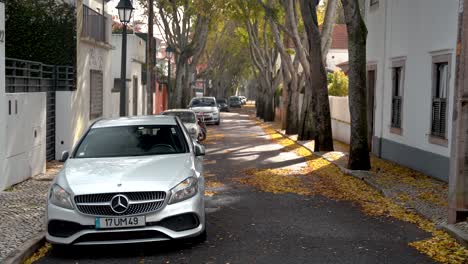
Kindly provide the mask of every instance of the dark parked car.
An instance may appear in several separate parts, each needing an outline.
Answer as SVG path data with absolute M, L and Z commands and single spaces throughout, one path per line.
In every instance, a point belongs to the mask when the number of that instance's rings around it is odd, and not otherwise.
M 216 99 L 216 100 L 218 104 L 218 106 L 221 112 L 230 112 L 229 106 L 226 99 L 220 98 L 221 99 Z
M 229 107 L 233 107 L 240 108 L 242 107 L 242 103 L 241 99 L 237 96 L 232 96 L 230 97 L 229 98 Z

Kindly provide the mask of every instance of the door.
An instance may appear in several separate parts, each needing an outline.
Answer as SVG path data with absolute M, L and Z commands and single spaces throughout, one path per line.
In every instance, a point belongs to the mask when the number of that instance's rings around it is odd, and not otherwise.
M 139 114 L 137 112 L 138 110 L 138 78 L 135 76 L 133 76 L 133 110 L 132 114 L 135 116 Z
M 374 133 L 374 127 L 375 105 L 375 95 L 376 73 L 376 66 L 370 66 L 368 67 L 367 78 L 367 109 L 368 131 L 368 147 L 369 151 L 372 151 L 372 141 Z

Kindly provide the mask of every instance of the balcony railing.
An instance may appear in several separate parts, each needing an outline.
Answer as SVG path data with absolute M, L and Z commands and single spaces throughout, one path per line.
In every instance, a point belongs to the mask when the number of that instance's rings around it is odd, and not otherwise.
M 85 37 L 93 39 L 96 41 L 107 43 L 106 34 L 106 28 L 107 18 L 101 14 L 97 12 L 85 5 L 83 5 L 83 18 L 82 37 Z

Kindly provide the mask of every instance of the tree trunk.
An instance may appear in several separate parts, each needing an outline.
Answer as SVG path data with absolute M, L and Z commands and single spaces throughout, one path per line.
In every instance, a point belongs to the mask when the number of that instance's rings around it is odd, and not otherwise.
M 315 106 L 314 101 L 312 95 L 312 90 L 306 87 L 303 99 L 302 108 L 302 113 L 300 117 L 298 137 L 298 140 L 308 140 L 315 139 L 317 134 L 317 130 L 315 120 L 316 120 L 315 115 Z M 306 85 L 308 85 L 310 81 L 306 81 Z
M 333 143 L 330 112 L 328 96 L 327 79 L 325 68 L 322 60 L 321 41 L 316 12 L 316 7 L 319 1 L 317 0 L 301 0 L 301 10 L 304 23 L 308 38 L 309 47 L 310 81 L 309 85 L 306 86 L 306 89 L 311 89 L 312 100 L 314 100 L 313 105 L 315 103 L 317 132 L 315 139 L 315 147 L 322 151 L 333 151 Z M 314 134 L 308 131 L 314 128 L 310 127 L 312 122 L 304 122 L 303 133 L 301 138 L 308 134 Z M 312 111 L 314 110 L 309 108 L 308 111 Z M 304 138 L 308 140 L 313 138 Z M 312 105 L 308 104 L 310 108 Z
M 273 122 L 275 118 L 274 96 L 275 93 L 276 92 L 269 90 L 265 96 L 264 103 L 264 109 L 263 118 L 265 122 Z
M 370 170 L 370 160 L 368 147 L 367 128 L 367 109 L 366 68 L 366 46 L 367 30 L 360 12 L 358 0 L 342 0 L 345 18 L 347 26 L 348 35 L 349 63 L 350 67 L 349 76 L 349 105 L 351 121 L 351 131 L 350 148 L 348 168 L 355 170 Z
M 286 124 L 287 122 L 286 133 L 288 135 L 293 135 L 298 133 L 299 129 L 298 124 L 299 126 L 298 105 L 299 97 L 299 93 L 297 88 L 298 84 L 297 83 L 297 79 L 296 81 L 294 76 L 289 85 L 288 92 L 288 104 L 284 107 L 282 108 L 286 108 Z
M 170 102 L 170 108 L 183 108 L 182 104 L 182 100 L 183 92 L 182 85 L 185 72 L 183 69 L 186 67 L 186 63 L 182 62 L 182 58 L 179 58 L 176 63 L 176 68 L 177 68 L 176 72 L 175 81 L 174 87 L 171 86 L 170 97 L 171 95 Z
M 332 35 L 334 26 L 338 0 L 328 0 L 327 5 L 324 22 L 322 28 L 321 36 L 322 52 L 322 58 L 325 66 L 326 64 L 326 58 L 332 43 Z

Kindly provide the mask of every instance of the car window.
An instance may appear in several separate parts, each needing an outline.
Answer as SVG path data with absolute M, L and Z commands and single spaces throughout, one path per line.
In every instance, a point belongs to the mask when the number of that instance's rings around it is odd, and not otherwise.
M 180 112 L 173 111 L 169 112 L 164 112 L 163 115 L 165 115 L 176 116 L 180 118 L 183 123 L 196 123 L 196 118 L 194 113 L 190 112 Z
M 138 156 L 165 154 L 185 153 L 187 150 L 183 133 L 177 125 L 147 125 L 143 126 L 126 126 L 116 127 L 94 128 L 89 131 L 78 147 L 75 153 L 75 158 L 90 158 L 113 157 Z
M 191 101 L 190 107 L 204 107 L 209 106 L 207 107 L 212 107 L 216 106 L 215 100 L 211 98 L 196 98 Z

